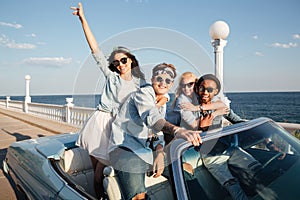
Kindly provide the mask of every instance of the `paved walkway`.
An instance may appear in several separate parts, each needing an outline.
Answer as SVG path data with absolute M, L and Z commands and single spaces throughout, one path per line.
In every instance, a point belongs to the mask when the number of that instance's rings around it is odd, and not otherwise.
M 52 120 L 42 119 L 35 116 L 0 108 L 0 168 L 1 166 L 0 175 L 0 200 L 13 200 L 17 199 L 14 186 L 11 181 L 4 173 L 2 167 L 2 162 L 5 158 L 7 148 L 12 142 L 19 141 L 27 139 L 41 137 L 56 134 L 70 132 L 75 132 L 79 130 L 78 128 L 69 125 L 65 123 L 60 123 Z

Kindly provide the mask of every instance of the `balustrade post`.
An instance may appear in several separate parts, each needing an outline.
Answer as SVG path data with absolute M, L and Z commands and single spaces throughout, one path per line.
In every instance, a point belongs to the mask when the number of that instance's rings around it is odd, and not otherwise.
M 11 99 L 10 100 L 10 96 L 6 96 L 6 106 L 7 110 L 9 107 L 9 103 Z
M 67 105 L 66 103 L 65 107 L 66 105 L 66 117 L 65 115 L 66 119 L 66 122 L 69 123 L 71 122 L 71 108 L 74 107 L 73 100 L 73 98 L 66 98 Z
M 30 90 L 30 79 L 31 79 L 30 75 L 26 75 L 25 77 L 26 83 L 25 92 L 26 96 L 25 94 L 24 107 L 24 112 L 27 113 L 28 113 L 28 103 L 31 103 Z

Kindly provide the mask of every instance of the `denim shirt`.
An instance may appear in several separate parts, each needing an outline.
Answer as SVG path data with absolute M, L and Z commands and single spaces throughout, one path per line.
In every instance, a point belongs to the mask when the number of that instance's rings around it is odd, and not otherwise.
M 147 139 L 153 134 L 158 136 L 158 140 L 154 142 L 154 149 L 159 143 L 164 147 L 164 142 L 163 133 L 159 130 L 155 131 L 154 126 L 158 120 L 165 118 L 166 110 L 166 105 L 157 108 L 155 104 L 156 102 L 156 98 L 154 90 L 152 86 L 149 83 L 147 86 L 143 86 L 136 92 L 131 94 L 129 98 L 125 101 L 120 110 L 115 120 L 112 125 L 112 144 L 109 149 L 109 153 L 119 146 L 126 147 L 132 151 L 142 159 L 149 164 L 153 164 L 153 159 L 152 150 L 149 146 L 151 142 Z
M 103 53 L 99 48 L 96 52 L 92 54 L 98 66 L 101 70 L 106 78 L 106 82 L 101 97 L 98 107 L 99 110 L 106 112 L 111 112 L 114 117 L 117 113 L 118 113 L 120 105 L 124 102 L 130 93 L 131 93 L 137 90 L 140 86 L 140 85 L 144 85 L 146 83 L 144 79 L 140 79 L 133 76 L 132 75 L 133 79 L 130 81 L 126 81 L 122 79 L 118 73 L 114 72 L 113 72 L 108 68 L 109 64 Z M 134 90 L 130 89 L 128 89 L 128 84 L 133 84 L 133 86 Z
M 176 101 L 176 104 L 174 108 L 174 112 L 180 112 L 181 117 L 180 126 L 186 129 L 192 130 L 191 126 L 194 122 L 196 119 L 200 118 L 201 112 L 197 111 L 192 111 L 184 110 L 180 108 L 180 104 L 188 102 L 193 104 L 194 105 L 199 105 L 199 102 L 196 93 L 193 92 L 192 94 L 192 98 L 189 97 L 184 94 L 183 93 L 179 95 Z

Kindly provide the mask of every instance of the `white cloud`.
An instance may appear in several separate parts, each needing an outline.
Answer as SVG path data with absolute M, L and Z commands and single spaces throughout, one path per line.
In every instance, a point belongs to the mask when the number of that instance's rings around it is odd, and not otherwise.
M 274 43 L 271 45 L 272 47 L 283 48 L 294 48 L 298 46 L 298 45 L 299 44 L 290 42 L 286 44 L 282 43 Z
M 46 66 L 55 66 L 57 67 L 62 66 L 68 64 L 70 64 L 72 60 L 72 58 L 54 57 L 45 57 L 41 58 L 35 57 L 29 57 L 31 58 L 24 59 L 22 63 L 27 64 L 35 65 Z
M 37 42 L 38 45 L 46 45 L 46 43 L 44 42 Z
M 38 36 L 36 34 L 32 33 L 25 36 L 35 38 Z
M 24 27 L 20 24 L 15 24 L 17 23 L 11 24 L 13 23 L 0 22 L 0 26 L 6 26 L 18 29 L 22 28 Z
M 293 39 L 300 39 L 300 34 L 294 34 L 293 37 Z
M 28 43 L 16 43 L 13 41 L 10 43 L 6 44 L 6 47 L 14 49 L 35 49 L 36 47 L 35 45 Z
M 9 39 L 7 36 L 3 35 L 1 35 L 0 38 L 0 46 L 4 46 L 8 48 L 15 49 L 34 49 L 37 47 L 33 44 L 27 43 L 17 43 L 13 40 Z
M 257 40 L 258 39 L 258 35 L 254 35 L 253 34 L 252 39 Z
M 260 52 L 255 52 L 254 54 L 257 56 L 264 56 L 264 54 Z

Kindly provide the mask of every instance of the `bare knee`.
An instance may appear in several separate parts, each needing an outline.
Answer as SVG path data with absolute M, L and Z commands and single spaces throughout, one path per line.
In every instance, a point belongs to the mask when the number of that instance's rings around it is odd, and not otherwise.
M 145 200 L 146 198 L 146 193 L 141 193 L 137 194 L 134 198 L 133 196 L 132 200 Z

